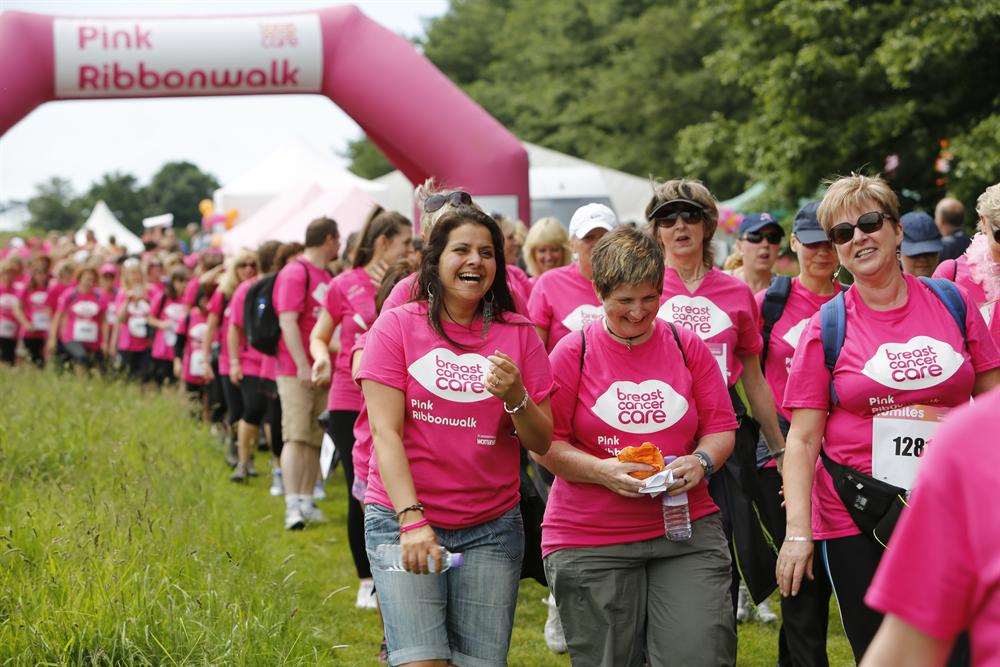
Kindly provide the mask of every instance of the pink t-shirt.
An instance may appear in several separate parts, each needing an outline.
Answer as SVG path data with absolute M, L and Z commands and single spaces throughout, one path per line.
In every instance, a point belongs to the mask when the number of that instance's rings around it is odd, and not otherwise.
M 198 276 L 192 276 L 185 287 L 182 297 L 182 302 L 190 308 L 194 306 L 196 302 L 199 289 L 201 285 Z
M 228 377 L 230 370 L 227 332 L 231 316 L 231 298 L 227 298 L 221 289 L 216 288 L 208 305 L 208 313 L 215 316 L 217 321 L 217 328 L 215 334 L 215 342 L 219 343 L 219 353 L 218 366 L 220 375 Z
M 187 335 L 182 361 L 182 377 L 185 382 L 194 385 L 203 385 L 207 383 L 206 374 L 211 361 L 203 352 L 203 341 L 208 332 L 207 313 L 194 306 L 190 311 L 178 333 Z
M 514 359 L 522 374 L 524 384 L 535 403 L 544 400 L 552 390 L 552 375 L 545 352 L 531 324 L 521 316 L 507 313 L 505 322 L 493 322 L 485 339 L 481 335 L 481 324 L 473 324 L 476 331 L 446 322 L 442 325 L 449 336 L 467 348 L 459 348 L 439 337 L 428 322 L 425 303 L 410 303 L 382 313 L 369 332 L 358 378 L 374 381 L 404 392 L 403 444 L 419 500 L 426 506 L 425 515 L 432 525 L 450 529 L 467 527 L 495 519 L 519 502 L 519 445 L 501 400 L 486 391 L 484 380 L 490 364 L 485 357 L 499 349 Z M 392 507 L 376 466 L 370 470 L 365 502 Z
M 264 355 L 248 343 L 244 329 L 244 308 L 247 291 L 257 282 L 256 278 L 244 282 L 237 286 L 232 296 L 228 310 L 230 314 L 229 321 L 238 328 L 240 345 L 238 355 L 243 376 L 260 377 Z
M 147 285 L 145 289 L 145 296 L 139 299 L 129 299 L 127 292 L 123 291 L 116 297 L 115 308 L 116 313 L 120 317 L 124 307 L 126 314 L 124 321 L 119 323 L 118 344 L 118 350 L 131 352 L 148 350 L 151 346 L 153 331 L 147 320 L 151 311 L 152 291 Z
M 260 377 L 266 379 L 273 381 L 277 379 L 277 358 L 271 355 L 261 354 Z
M 537 281 L 531 292 L 528 307 L 531 319 L 535 326 L 548 331 L 546 347 L 551 353 L 557 342 L 571 332 L 580 330 L 590 323 L 602 319 L 604 314 L 603 307 L 592 282 L 582 275 L 577 264 L 572 264 L 547 271 Z
M 386 311 L 413 300 L 413 290 L 415 289 L 418 273 L 411 273 L 400 280 L 393 288 L 383 304 L 382 310 Z M 528 302 L 522 299 L 517 288 L 515 288 L 510 279 L 508 279 L 508 287 L 512 295 L 516 312 L 527 317 L 528 309 Z
M 19 292 L 13 285 L 8 286 L 0 286 L 0 338 L 5 339 L 17 339 L 20 326 L 15 317 L 15 307 L 19 305 L 20 301 Z
M 46 339 L 51 325 L 52 317 L 57 303 L 52 297 L 50 290 L 47 286 L 40 288 L 31 288 L 30 283 L 21 291 L 21 299 L 22 309 L 27 320 L 32 324 L 28 331 L 22 332 L 22 337 L 26 339 Z
M 60 343 L 74 342 L 82 344 L 87 351 L 96 351 L 101 346 L 101 324 L 103 323 L 106 304 L 102 294 L 96 290 L 92 290 L 86 293 L 81 293 L 77 289 L 64 290 L 55 309 L 63 315 L 59 337 Z
M 369 329 L 375 318 L 375 300 L 377 288 L 364 268 L 356 268 L 340 274 L 331 281 L 325 298 L 325 307 L 332 319 L 334 327 L 340 325 L 340 350 L 335 360 L 327 408 L 331 410 L 359 411 L 363 400 L 360 389 L 351 377 L 351 364 L 350 353 L 361 334 Z
M 613 340 L 599 321 L 584 328 L 587 341 L 583 372 L 579 370 L 582 342 L 580 333 L 565 337 L 550 355 L 557 388 L 552 400 L 554 427 L 553 439 L 567 442 L 584 452 L 603 459 L 616 456 L 623 448 L 652 441 L 666 457 L 693 453 L 701 436 L 737 429 L 737 425 L 730 398 L 718 368 L 705 344 L 689 331 L 678 327 L 678 334 L 684 349 L 682 356 L 668 324 L 657 320 L 651 340 L 629 348 Z M 663 536 L 662 498 L 625 498 L 600 485 L 572 482 L 557 477 L 550 492 L 543 523 L 542 556 L 561 549 L 629 543 Z M 704 481 L 688 493 L 691 519 L 695 520 L 717 511 Z
M 863 302 L 854 286 L 845 293 L 847 320 L 845 341 L 832 377 L 839 403 L 830 406 L 830 375 L 824 363 L 819 312 L 811 319 L 794 354 L 783 402 L 785 411 L 802 408 L 828 410 L 823 447 L 831 459 L 866 474 L 872 474 L 874 415 L 906 406 L 922 404 L 950 408 L 969 402 L 976 374 L 1000 366 L 1000 357 L 982 318 L 967 296 L 966 342 L 942 301 L 916 278 L 906 274 L 908 297 L 906 305 L 889 311 L 874 311 Z M 830 476 L 818 458 L 812 494 L 812 516 L 813 538 L 820 540 L 860 534 L 834 488 Z
M 961 408 L 947 417 L 922 465 L 910 502 L 894 532 L 864 601 L 872 608 L 896 615 L 929 636 L 949 641 L 962 631 L 969 630 L 973 665 L 1000 665 L 1000 529 L 996 491 L 1000 486 L 1000 451 L 995 438 L 984 434 L 995 431 L 1000 405 L 1000 391 L 994 390 L 970 406 Z
M 165 290 L 161 290 L 153 298 L 151 311 L 156 319 L 167 321 L 169 325 L 164 329 L 156 328 L 154 335 L 151 352 L 152 358 L 159 360 L 172 360 L 174 356 L 174 349 L 177 339 L 177 333 L 187 315 L 188 307 L 183 303 L 182 298 L 171 298 L 167 295 Z
M 309 352 L 309 336 L 318 319 L 319 309 L 323 307 L 331 276 L 325 269 L 317 267 L 305 259 L 290 261 L 281 271 L 276 278 L 273 289 L 273 301 L 275 309 L 278 314 L 290 312 L 298 313 L 298 326 L 300 338 L 308 362 L 311 366 L 313 360 Z M 296 366 L 282 336 L 279 343 L 277 371 L 278 376 L 295 376 L 297 372 Z
M 516 265 L 507 263 L 505 266 L 508 277 L 508 284 L 516 300 L 526 305 L 529 303 L 531 293 L 533 288 L 533 284 L 523 269 Z
M 972 275 L 967 255 L 962 255 L 956 260 L 947 260 L 941 263 L 934 272 L 933 277 L 952 280 L 966 291 L 972 301 L 979 309 L 993 337 L 995 343 L 1000 347 L 1000 299 L 990 300 L 982 283 L 975 281 Z
M 372 455 L 372 439 L 366 406 L 362 400 L 361 407 L 353 428 L 353 433 L 355 441 L 352 453 L 355 480 L 351 493 L 358 501 L 364 503 L 367 488 L 369 472 L 372 465 L 371 459 Z M 355 354 L 363 350 L 368 335 L 367 332 L 360 336 L 350 352 L 351 360 Z M 356 378 L 351 381 L 356 382 Z
M 743 365 L 739 357 L 759 354 L 762 348 L 758 308 L 751 290 L 745 283 L 715 268 L 709 271 L 695 292 L 690 292 L 674 269 L 666 267 L 664 278 L 664 288 L 659 317 L 694 331 L 706 343 L 719 366 L 728 386 L 734 386 L 742 375 Z

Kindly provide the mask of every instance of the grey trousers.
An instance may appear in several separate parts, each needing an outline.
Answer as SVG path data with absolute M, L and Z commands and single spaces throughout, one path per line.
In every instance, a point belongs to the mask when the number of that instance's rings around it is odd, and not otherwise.
M 693 537 L 687 542 L 671 542 L 664 537 L 638 542 L 598 547 L 564 549 L 547 555 L 544 562 L 550 589 L 555 596 L 573 667 L 643 667 L 647 651 L 651 667 L 668 665 L 717 667 L 736 664 L 736 635 L 729 590 L 731 578 L 731 559 L 718 512 L 693 522 Z

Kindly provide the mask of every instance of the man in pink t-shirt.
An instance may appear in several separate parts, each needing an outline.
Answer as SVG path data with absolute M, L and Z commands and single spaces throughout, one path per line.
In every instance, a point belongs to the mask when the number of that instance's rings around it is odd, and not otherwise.
M 285 489 L 286 508 L 285 525 L 287 529 L 302 529 L 307 519 L 318 519 L 320 515 L 313 503 L 313 491 L 319 475 L 319 454 L 323 433 L 317 419 L 326 406 L 327 393 L 325 389 L 315 386 L 311 379 L 312 360 L 308 351 L 308 339 L 323 304 L 331 277 L 325 266 L 338 255 L 340 239 L 336 221 L 324 217 L 313 221 L 307 228 L 305 236 L 305 249 L 300 259 L 288 263 L 277 276 L 273 290 L 273 301 L 282 333 L 279 345 L 276 382 L 283 410 L 282 427 L 284 442 L 281 459 Z
M 1000 388 L 953 412 L 941 427 L 921 467 L 909 505 L 902 516 L 865 598 L 868 606 L 887 614 L 861 665 L 944 665 L 953 642 L 960 632 L 969 631 L 973 665 L 1000 665 L 1000 534 L 996 490 L 1000 485 L 1000 451 L 992 434 L 1000 407 Z

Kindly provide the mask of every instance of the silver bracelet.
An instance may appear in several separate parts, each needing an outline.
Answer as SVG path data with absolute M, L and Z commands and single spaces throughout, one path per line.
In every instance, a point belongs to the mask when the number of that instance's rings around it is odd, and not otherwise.
M 810 537 L 800 536 L 785 536 L 784 541 L 791 542 L 811 542 L 814 540 Z
M 528 402 L 529 397 L 526 389 L 524 395 L 522 399 L 519 404 L 512 409 L 508 409 L 505 401 L 502 402 L 504 409 L 507 414 L 515 414 L 519 412 L 525 408 Z

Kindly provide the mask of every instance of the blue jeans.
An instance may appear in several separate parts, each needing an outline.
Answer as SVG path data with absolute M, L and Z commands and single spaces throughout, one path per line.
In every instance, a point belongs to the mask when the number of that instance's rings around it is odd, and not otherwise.
M 514 618 L 524 545 L 523 527 L 519 507 L 514 507 L 496 519 L 471 527 L 454 530 L 435 528 L 438 543 L 450 552 L 464 554 L 464 564 L 441 575 L 418 575 L 402 572 L 386 572 L 376 558 L 378 545 L 399 543 L 399 527 L 393 512 L 385 507 L 368 504 L 365 513 L 365 531 L 366 545 L 380 602 L 391 666 L 422 660 L 447 660 L 459 667 L 485 667 L 506 664 Z

